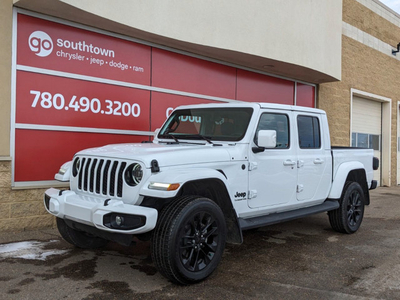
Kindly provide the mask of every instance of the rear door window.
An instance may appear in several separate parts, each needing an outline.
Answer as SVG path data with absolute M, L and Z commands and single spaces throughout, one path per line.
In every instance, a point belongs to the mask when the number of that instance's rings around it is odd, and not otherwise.
M 297 118 L 299 145 L 301 149 L 316 149 L 321 147 L 320 128 L 319 120 L 317 117 L 307 116 L 298 116 Z

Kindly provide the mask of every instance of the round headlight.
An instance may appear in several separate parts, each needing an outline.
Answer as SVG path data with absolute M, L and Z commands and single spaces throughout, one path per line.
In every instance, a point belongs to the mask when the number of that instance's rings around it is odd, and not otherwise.
M 74 177 L 76 177 L 80 170 L 81 166 L 81 160 L 78 156 L 74 161 L 73 164 L 72 173 Z
M 141 165 L 137 163 L 135 163 L 128 166 L 125 172 L 125 180 L 129 186 L 134 186 L 138 185 L 141 181 L 143 177 L 143 171 Z

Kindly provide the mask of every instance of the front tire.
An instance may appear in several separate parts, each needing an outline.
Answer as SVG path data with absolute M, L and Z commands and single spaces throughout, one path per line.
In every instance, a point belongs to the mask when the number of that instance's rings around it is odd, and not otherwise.
M 363 217 L 364 213 L 364 208 L 365 204 L 364 193 L 359 183 L 355 182 L 346 182 L 340 201 L 340 206 L 338 209 L 328 212 L 329 218 L 330 223 L 332 228 L 337 232 L 350 234 L 356 232 L 359 228 L 362 222 Z
M 155 264 L 160 273 L 174 283 L 183 284 L 189 284 L 199 282 L 208 277 L 216 268 L 220 262 L 225 245 L 226 235 L 226 228 L 224 216 L 219 206 L 214 202 L 207 198 L 194 196 L 184 196 L 170 203 L 160 214 L 159 221 L 153 235 L 152 246 L 152 257 Z
M 79 248 L 88 249 L 92 249 L 104 247 L 108 242 L 108 240 L 98 237 L 89 234 L 82 231 L 79 231 L 68 226 L 64 220 L 60 218 L 56 218 L 57 226 L 59 232 L 63 238 L 65 240 L 69 243 Z

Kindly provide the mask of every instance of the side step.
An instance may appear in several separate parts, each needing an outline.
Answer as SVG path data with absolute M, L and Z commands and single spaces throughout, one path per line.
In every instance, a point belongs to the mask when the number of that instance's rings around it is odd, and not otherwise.
M 319 213 L 334 210 L 340 207 L 338 200 L 326 200 L 325 202 L 319 205 L 279 213 L 270 214 L 265 216 L 261 216 L 247 219 L 239 218 L 239 223 L 242 230 L 257 228 L 265 226 L 279 223 L 292 220 Z

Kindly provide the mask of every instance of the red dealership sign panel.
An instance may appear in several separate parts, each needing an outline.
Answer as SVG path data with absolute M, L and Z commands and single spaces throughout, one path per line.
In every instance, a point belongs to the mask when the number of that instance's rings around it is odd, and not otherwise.
M 18 71 L 17 76 L 16 107 L 16 123 L 43 125 L 82 127 L 129 130 L 148 131 L 150 127 L 149 119 L 150 113 L 150 91 L 111 85 L 68 78 Z
M 17 64 L 27 66 L 71 73 L 85 75 L 146 85 L 150 85 L 150 63 L 151 47 L 116 38 L 106 35 L 24 15 L 18 13 L 17 48 Z
M 122 143 L 131 143 L 140 142 L 147 139 L 147 137 L 141 136 L 96 133 L 51 131 L 16 129 L 15 172 L 15 176 L 14 180 L 18 182 L 35 181 L 43 181 L 53 179 L 61 164 L 71 160 L 74 153 L 86 148 L 97 147 L 109 144 Z
M 235 99 L 236 68 L 231 67 L 212 62 L 206 61 L 201 59 L 170 52 L 169 51 L 153 48 L 152 55 L 152 83 L 154 86 L 194 93 L 209 95 L 222 98 Z
M 65 162 L 72 159 L 73 154 L 81 149 L 113 143 L 130 142 L 138 142 L 149 139 L 145 136 L 135 136 L 119 134 L 80 132 L 86 128 L 100 129 L 106 132 L 111 130 L 150 131 L 150 91 L 122 85 L 125 82 L 149 86 L 151 73 L 150 65 L 151 47 L 91 31 L 41 19 L 22 14 L 17 14 L 17 62 L 15 101 L 14 182 L 39 181 L 52 180 L 60 165 Z M 63 131 L 54 131 L 59 128 Z
M 292 105 L 294 104 L 294 82 L 261 74 L 238 69 L 237 74 L 237 99 L 252 102 L 259 102 L 276 103 Z
M 187 105 L 209 103 L 219 103 L 219 102 L 208 100 L 184 96 L 154 92 L 152 92 L 151 111 L 152 116 L 151 121 L 151 130 L 153 131 L 156 129 L 161 127 L 163 123 L 175 108 L 181 105 Z

